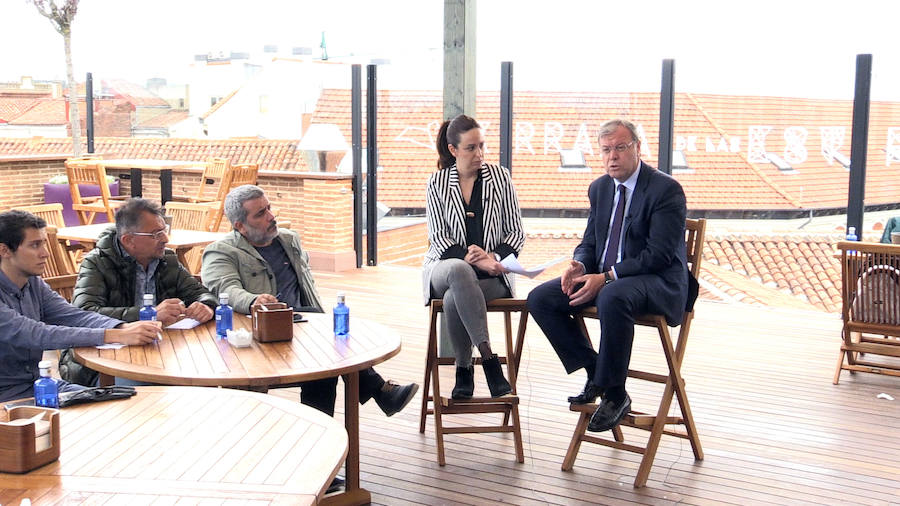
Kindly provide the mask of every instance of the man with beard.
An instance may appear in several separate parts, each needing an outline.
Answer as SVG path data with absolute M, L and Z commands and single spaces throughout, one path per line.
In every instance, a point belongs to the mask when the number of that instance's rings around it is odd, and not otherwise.
M 224 211 L 234 228 L 233 233 L 206 247 L 202 261 L 202 278 L 209 288 L 217 294 L 226 293 L 235 312 L 249 315 L 252 304 L 283 302 L 301 312 L 324 312 L 308 263 L 308 254 L 302 250 L 299 235 L 289 229 L 279 229 L 267 198 L 262 189 L 253 185 L 245 185 L 232 190 L 226 197 Z M 404 408 L 419 389 L 416 383 L 401 385 L 385 380 L 371 368 L 360 371 L 360 403 L 365 403 L 372 397 L 387 416 L 391 416 Z M 301 402 L 333 416 L 336 397 L 337 377 L 301 383 Z

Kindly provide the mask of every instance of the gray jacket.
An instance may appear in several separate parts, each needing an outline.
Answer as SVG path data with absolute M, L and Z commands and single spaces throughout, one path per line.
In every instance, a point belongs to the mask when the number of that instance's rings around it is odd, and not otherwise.
M 217 295 L 224 292 L 228 294 L 230 304 L 237 313 L 249 314 L 251 305 L 259 294 L 267 293 L 273 295 L 277 293 L 274 273 L 265 260 L 253 246 L 236 230 L 222 239 L 206 247 L 202 257 L 202 269 L 201 274 L 204 284 Z M 303 292 L 308 296 L 312 305 L 322 312 L 322 307 L 308 263 L 308 254 L 303 251 L 298 234 L 288 229 L 279 229 L 275 240 L 280 241 L 296 273 Z

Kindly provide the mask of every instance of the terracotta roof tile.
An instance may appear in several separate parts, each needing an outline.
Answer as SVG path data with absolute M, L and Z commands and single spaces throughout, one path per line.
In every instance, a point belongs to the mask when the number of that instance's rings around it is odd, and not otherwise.
M 139 127 L 145 127 L 149 128 L 154 127 L 168 127 L 187 119 L 189 116 L 189 111 L 183 110 L 172 110 L 170 109 L 148 119 L 137 125 Z
M 674 134 L 681 137 L 692 172 L 674 175 L 684 186 L 690 209 L 790 209 L 846 206 L 848 174 L 844 167 L 822 155 L 823 129 L 837 127 L 844 132 L 842 142 L 834 141 L 840 152 L 848 156 L 852 101 L 762 97 L 679 94 L 676 98 Z M 643 128 L 646 138 L 644 160 L 656 165 L 659 97 L 657 93 L 522 92 L 515 95 L 513 175 L 522 208 L 586 208 L 588 183 L 603 173 L 594 138 L 598 125 L 610 117 L 626 116 Z M 392 207 L 423 208 L 425 182 L 435 166 L 436 155 L 432 147 L 441 115 L 442 97 L 439 91 L 403 90 L 380 90 L 378 100 L 379 160 L 384 169 L 379 180 L 379 198 Z M 869 153 L 867 204 L 896 202 L 900 187 L 889 166 L 872 162 L 873 157 L 884 162 L 887 128 L 900 123 L 900 103 L 872 102 Z M 795 173 L 785 174 L 768 162 L 760 163 L 749 160 L 749 131 L 756 126 L 772 127 L 765 139 L 765 150 L 782 154 L 789 148 L 784 135 L 805 134 L 806 160 L 794 163 Z M 350 90 L 324 90 L 319 99 L 312 122 L 337 124 L 350 139 Z M 496 160 L 498 153 L 499 94 L 495 92 L 478 94 L 476 115 L 486 131 L 488 160 Z M 560 147 L 584 146 L 587 170 L 561 173 L 559 157 L 552 145 L 553 136 L 561 132 Z
M 740 290 L 765 303 L 764 294 L 772 290 L 789 295 L 820 310 L 838 312 L 841 306 L 839 261 L 834 255 L 834 244 L 843 237 L 836 235 L 802 235 L 760 236 L 740 234 L 725 235 L 707 235 L 704 253 L 704 269 L 708 266 L 715 272 L 732 272 L 766 290 L 747 290 L 753 285 L 742 285 Z
M 0 123 L 5 123 L 17 118 L 36 105 L 40 100 L 36 98 L 6 97 L 0 97 Z
M 169 105 L 166 101 L 144 87 L 128 81 L 119 79 L 115 79 L 101 82 L 105 92 L 111 94 L 116 98 L 120 98 L 137 107 L 168 107 Z
M 297 148 L 298 141 L 274 140 L 215 140 L 209 141 L 193 139 L 159 138 L 132 138 L 103 137 L 95 139 L 95 151 L 103 154 L 108 158 L 140 158 L 203 161 L 211 157 L 229 157 L 233 163 L 259 163 L 261 170 L 277 170 L 306 171 L 307 168 L 301 152 Z M 27 154 L 53 154 L 71 152 L 71 140 L 67 138 L 28 138 L 24 139 L 0 138 L 0 154 L 6 155 Z

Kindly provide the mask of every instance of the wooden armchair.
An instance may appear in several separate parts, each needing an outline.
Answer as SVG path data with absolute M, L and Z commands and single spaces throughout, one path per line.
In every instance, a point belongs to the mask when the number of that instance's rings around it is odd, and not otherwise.
M 67 159 L 65 163 L 68 182 L 72 198 L 72 209 L 77 212 L 82 225 L 93 224 L 96 214 L 106 214 L 109 223 L 115 222 L 114 209 L 120 206 L 123 201 L 117 201 L 112 199 L 106 179 L 106 171 L 101 159 L 90 158 Z M 79 184 L 96 185 L 100 188 L 100 197 L 82 197 Z
M 256 185 L 258 177 L 258 164 L 236 164 L 229 167 L 226 171 L 219 188 L 216 200 L 218 206 L 210 223 L 210 230 L 215 232 L 219 230 L 224 213 L 224 202 L 226 197 L 231 190 L 240 186 L 248 184 Z
M 838 384 L 842 370 L 900 376 L 900 334 L 900 245 L 875 243 L 840 241 L 837 246 L 841 254 L 842 276 L 842 340 L 837 367 L 833 380 L 833 384 Z
M 194 203 L 205 202 L 213 202 L 218 200 L 218 195 L 226 173 L 231 166 L 230 159 L 224 158 L 212 158 L 205 164 L 197 194 L 192 197 L 187 197 L 186 201 Z M 220 187 L 214 191 L 211 188 L 218 180 Z
M 63 207 L 61 203 L 51 203 L 49 204 L 42 204 L 30 206 L 21 206 L 18 209 L 28 212 L 45 220 L 47 224 L 59 228 L 66 227 L 63 214 Z M 84 252 L 84 246 L 80 244 L 73 244 L 67 241 L 65 247 L 77 267 L 80 257 Z
M 46 229 L 47 233 L 47 246 L 50 256 L 46 263 L 42 277 L 45 282 L 65 299 L 71 302 L 75 284 L 77 277 L 77 272 L 71 257 L 56 237 L 57 229 L 54 225 L 48 225 Z
M 634 487 L 642 487 L 646 484 L 662 434 L 689 439 L 696 460 L 703 460 L 703 452 L 687 398 L 684 381 L 681 375 L 681 366 L 694 313 L 693 300 L 689 300 L 680 328 L 677 341 L 673 344 L 665 317 L 661 315 L 644 315 L 636 319 L 635 324 L 656 328 L 666 360 L 667 370 L 665 374 L 629 369 L 628 377 L 664 384 L 663 394 L 655 414 L 632 411 L 627 414 L 619 426 L 612 428 L 613 440 L 586 434 L 586 429 L 597 404 L 570 405 L 570 410 L 581 413 L 562 465 L 562 471 L 570 471 L 573 466 L 582 442 L 586 441 L 623 450 L 643 454 L 634 483 Z M 704 219 L 687 219 L 686 224 L 686 249 L 689 268 L 695 280 L 699 278 L 706 224 Z M 650 435 L 644 447 L 625 443 L 621 425 L 649 431 Z M 584 335 L 589 336 L 584 321 L 584 317 L 597 318 L 596 308 L 591 308 L 577 315 Z M 667 416 L 674 396 L 677 398 L 682 416 Z M 669 425 L 684 426 L 684 432 L 665 428 Z
M 187 230 L 208 231 L 213 216 L 217 209 L 218 202 L 195 203 L 179 202 L 170 201 L 166 203 L 165 208 L 166 215 L 172 216 L 171 226 L 173 230 L 178 229 Z M 203 247 L 194 247 L 186 254 L 187 262 L 185 266 L 192 274 L 197 275 L 200 271 Z

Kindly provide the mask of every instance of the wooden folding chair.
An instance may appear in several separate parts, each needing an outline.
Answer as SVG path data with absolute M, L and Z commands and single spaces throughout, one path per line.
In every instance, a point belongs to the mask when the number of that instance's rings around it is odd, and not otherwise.
M 65 163 L 68 181 L 72 198 L 72 209 L 77 212 L 82 225 L 92 224 L 98 213 L 106 214 L 109 222 L 115 222 L 114 209 L 121 205 L 123 201 L 117 201 L 112 199 L 106 179 L 106 172 L 101 160 L 92 158 L 80 158 L 76 159 L 68 159 Z M 100 189 L 100 197 L 82 197 L 78 184 L 97 185 Z
M 224 214 L 224 202 L 229 192 L 233 189 L 246 184 L 257 184 L 258 174 L 258 164 L 236 164 L 230 166 L 226 171 L 221 184 L 220 185 L 216 199 L 218 206 L 214 213 L 210 226 L 210 231 L 218 231 Z
M 840 241 L 837 248 L 841 253 L 842 275 L 842 342 L 833 383 L 838 384 L 842 370 L 900 376 L 900 363 L 895 359 L 900 358 L 900 303 L 900 245 L 889 244 Z M 862 359 L 863 354 L 876 356 Z M 878 356 L 887 358 L 878 360 Z
M 693 300 L 689 300 L 680 328 L 677 343 L 673 344 L 665 317 L 661 315 L 644 315 L 637 318 L 635 324 L 657 328 L 667 365 L 668 372 L 664 374 L 629 369 L 629 377 L 665 384 L 663 394 L 655 415 L 632 410 L 619 424 L 649 431 L 650 435 L 644 447 L 626 443 L 620 425 L 612 429 L 614 441 L 587 434 L 586 429 L 597 404 L 578 405 L 572 403 L 569 410 L 581 413 L 562 465 L 562 470 L 567 471 L 572 469 L 582 442 L 585 441 L 642 454 L 642 458 L 634 483 L 634 487 L 644 487 L 648 478 L 662 434 L 688 439 L 691 443 L 696 460 L 703 460 L 703 454 L 699 438 L 690 408 L 681 373 L 681 367 L 691 323 L 694 315 Z M 686 234 L 687 258 L 692 275 L 698 280 L 701 265 L 706 223 L 704 219 L 687 219 L 686 224 Z M 584 317 L 597 318 L 596 308 L 590 308 L 576 316 L 585 336 L 589 335 L 584 321 Z M 682 416 L 667 416 L 674 395 L 677 399 Z M 667 425 L 684 425 L 685 433 L 666 428 Z
M 434 415 L 434 419 L 438 464 L 442 466 L 446 464 L 443 438 L 445 434 L 509 432 L 513 433 L 517 462 L 524 463 L 524 456 L 518 407 L 519 399 L 516 393 L 516 377 L 519 360 L 519 353 L 524 337 L 528 316 L 526 301 L 521 299 L 502 298 L 487 302 L 487 312 L 500 312 L 504 313 L 506 356 L 497 356 L 502 364 L 506 364 L 508 377 L 512 390 L 510 395 L 498 398 L 486 397 L 474 397 L 463 401 L 441 396 L 439 366 L 456 365 L 453 357 L 438 357 L 438 315 L 443 312 L 443 300 L 432 300 L 430 304 L 430 323 L 425 371 L 423 384 L 424 388 L 420 416 L 420 433 L 424 433 L 427 415 Z M 477 426 L 460 426 L 446 427 L 443 420 L 444 415 L 467 414 L 474 413 L 503 413 L 503 420 L 499 425 Z M 512 313 L 520 313 L 516 345 L 512 342 Z M 481 364 L 481 357 L 475 359 L 475 365 Z
M 74 288 L 77 277 L 77 272 L 72 261 L 71 257 L 57 238 L 57 228 L 51 224 L 46 227 L 47 235 L 47 246 L 50 256 L 46 263 L 42 278 L 54 290 L 70 302 L 72 300 Z
M 217 202 L 196 203 L 178 202 L 170 201 L 165 204 L 165 214 L 172 217 L 171 229 L 209 231 L 210 222 L 218 206 Z M 198 275 L 200 271 L 203 247 L 194 247 L 185 255 L 189 264 L 185 266 L 191 274 Z

